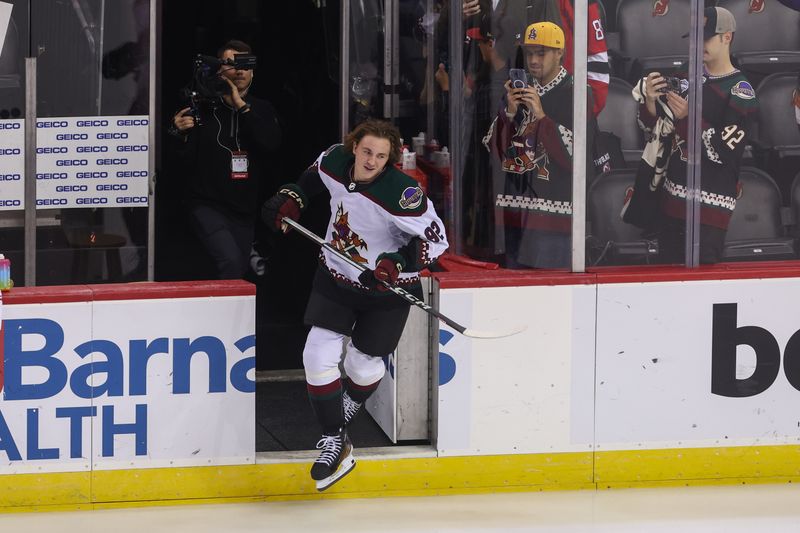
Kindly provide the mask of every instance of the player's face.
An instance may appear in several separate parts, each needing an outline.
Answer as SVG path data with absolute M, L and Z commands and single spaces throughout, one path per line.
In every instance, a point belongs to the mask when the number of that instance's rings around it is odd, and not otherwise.
M 556 76 L 560 69 L 560 62 L 563 51 L 558 49 L 540 46 L 525 46 L 525 57 L 527 67 L 532 76 L 538 80 L 540 84 L 546 84 Z
M 239 70 L 227 65 L 223 65 L 220 69 L 220 74 L 230 79 L 241 93 L 249 87 L 252 81 L 253 74 L 253 70 Z M 237 51 L 230 49 L 223 51 L 221 59 L 228 60 L 233 60 Z
M 354 146 L 353 151 L 355 156 L 354 173 L 354 180 L 360 182 L 369 182 L 376 178 L 384 169 L 388 162 L 391 148 L 391 144 L 388 139 L 376 137 L 371 135 L 366 135 Z

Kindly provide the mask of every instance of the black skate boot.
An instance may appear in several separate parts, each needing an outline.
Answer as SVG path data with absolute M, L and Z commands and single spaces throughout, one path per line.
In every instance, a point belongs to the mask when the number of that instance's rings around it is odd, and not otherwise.
M 344 417 L 345 425 L 348 425 L 356 416 L 361 408 L 362 404 L 357 402 L 351 398 L 347 391 L 345 391 L 342 396 L 343 403 Z
M 355 459 L 352 453 L 352 445 L 344 428 L 335 435 L 323 435 L 315 447 L 322 450 L 311 469 L 311 476 L 316 482 L 317 491 L 324 491 L 350 472 L 355 466 Z

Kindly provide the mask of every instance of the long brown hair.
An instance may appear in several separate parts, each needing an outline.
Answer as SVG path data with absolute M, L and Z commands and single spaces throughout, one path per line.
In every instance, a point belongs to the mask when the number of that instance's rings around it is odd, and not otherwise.
M 360 142 L 362 138 L 369 135 L 390 141 L 390 148 L 388 164 L 392 165 L 400 161 L 401 155 L 401 149 L 400 132 L 394 125 L 386 121 L 375 119 L 368 119 L 354 128 L 351 132 L 346 135 L 344 141 L 344 147 L 347 153 L 352 153 L 356 145 Z

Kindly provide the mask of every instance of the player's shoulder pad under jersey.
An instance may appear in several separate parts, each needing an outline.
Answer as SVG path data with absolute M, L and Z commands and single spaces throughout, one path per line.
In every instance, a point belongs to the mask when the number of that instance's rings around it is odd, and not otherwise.
M 348 154 L 345 150 L 343 144 L 335 144 L 327 149 L 322 155 L 319 166 L 321 170 L 334 179 L 342 183 L 348 183 L 347 170 L 354 158 L 353 154 Z
M 427 211 L 427 198 L 419 183 L 396 168 L 392 165 L 374 184 L 362 193 L 390 213 L 396 216 L 419 216 Z

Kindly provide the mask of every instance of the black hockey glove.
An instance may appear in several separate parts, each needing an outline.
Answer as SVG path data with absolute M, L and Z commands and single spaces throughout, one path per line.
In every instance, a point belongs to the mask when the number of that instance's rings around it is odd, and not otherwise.
M 302 189 L 295 184 L 291 184 L 282 185 L 277 194 L 267 200 L 263 205 L 261 211 L 262 219 L 266 225 L 275 231 L 287 231 L 289 227 L 283 227 L 282 219 L 286 217 L 298 222 L 301 214 L 305 209 L 308 203 L 307 197 Z
M 378 256 L 376 262 L 375 270 L 367 269 L 359 275 L 359 282 L 366 287 L 383 291 L 389 290 L 380 281 L 384 281 L 392 285 L 394 285 L 405 266 L 405 259 L 398 253 L 383 253 Z

